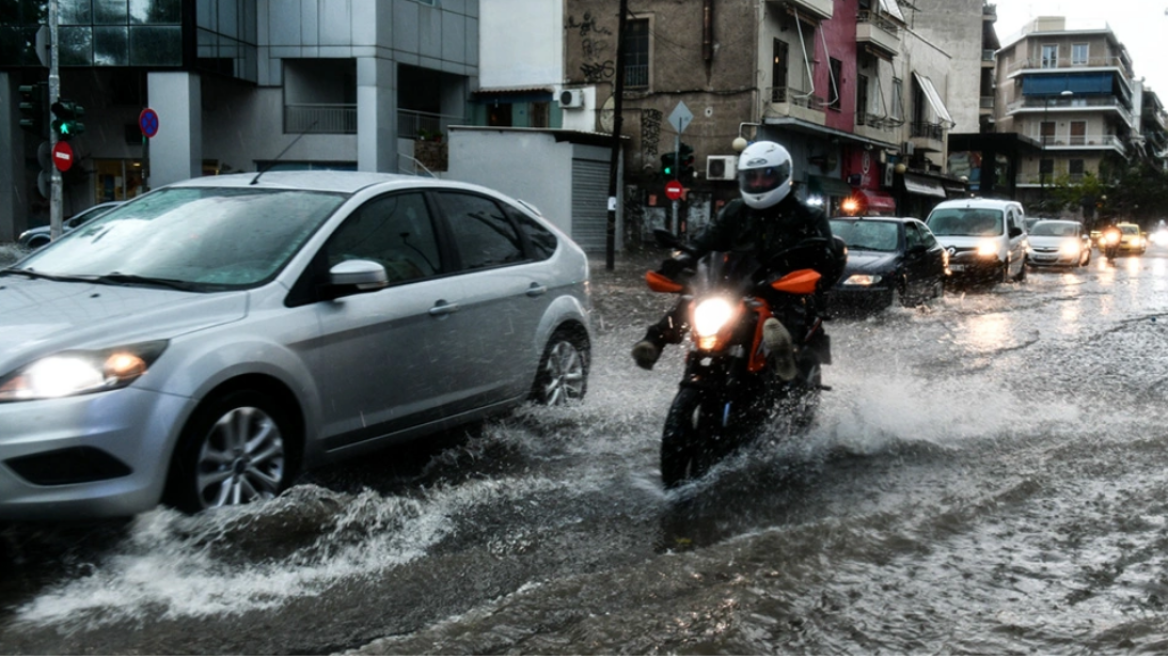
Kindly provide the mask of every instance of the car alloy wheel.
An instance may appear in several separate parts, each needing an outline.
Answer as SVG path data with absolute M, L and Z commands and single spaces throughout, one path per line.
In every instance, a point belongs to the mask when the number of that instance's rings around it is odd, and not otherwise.
M 534 393 L 536 400 L 542 404 L 556 406 L 568 404 L 581 401 L 586 391 L 588 367 L 588 346 L 586 340 L 578 334 L 561 329 L 552 336 L 541 359 L 535 385 Z

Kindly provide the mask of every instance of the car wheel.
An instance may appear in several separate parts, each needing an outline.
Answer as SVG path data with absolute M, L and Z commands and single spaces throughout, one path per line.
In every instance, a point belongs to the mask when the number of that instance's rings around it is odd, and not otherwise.
M 1090 264 L 1091 258 L 1091 251 L 1087 250 L 1084 255 L 1081 262 L 1080 266 L 1086 266 Z
M 291 450 L 294 432 L 293 424 L 279 404 L 267 394 L 253 390 L 236 390 L 211 399 L 198 408 L 185 428 L 173 458 L 167 484 L 166 503 L 184 512 L 193 513 L 209 508 L 244 504 L 273 498 L 287 487 L 292 479 L 295 459 Z
M 536 401 L 545 405 L 559 406 L 582 401 L 586 391 L 590 349 L 587 338 L 579 331 L 560 329 L 555 332 L 549 341 L 540 361 L 533 390 L 533 395 Z

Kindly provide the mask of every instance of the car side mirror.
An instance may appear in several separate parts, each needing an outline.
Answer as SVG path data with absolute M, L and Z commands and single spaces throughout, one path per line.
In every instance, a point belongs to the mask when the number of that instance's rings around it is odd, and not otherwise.
M 1009 238 L 1015 238 L 1020 236 L 1024 233 L 1022 229 L 1015 226 L 1009 228 L 1008 232 Z
M 388 286 L 388 275 L 385 268 L 379 263 L 368 260 L 355 259 L 341 262 L 333 266 L 329 271 L 327 283 L 322 295 L 331 300 L 350 295 L 373 292 L 380 290 Z

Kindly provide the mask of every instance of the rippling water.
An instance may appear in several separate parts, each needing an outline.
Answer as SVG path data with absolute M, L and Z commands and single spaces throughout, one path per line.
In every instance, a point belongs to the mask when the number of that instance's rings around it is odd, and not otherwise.
M 1156 652 L 1168 649 L 1168 599 L 1164 403 L 1168 398 L 1167 259 L 1151 253 L 1082 271 L 1032 273 L 1028 284 L 952 293 L 930 310 L 899 309 L 830 325 L 835 355 L 818 424 L 800 441 L 773 434 L 718 466 L 706 480 L 666 494 L 655 469 L 661 425 L 681 371 L 681 351 L 673 348 L 652 373 L 633 367 L 626 350 L 668 303 L 643 292 L 633 276 L 595 270 L 599 334 L 588 401 L 575 409 L 532 408 L 404 456 L 393 453 L 317 474 L 276 503 L 189 518 L 159 509 L 122 526 L 4 529 L 2 553 L 10 576 L 0 587 L 7 608 L 0 617 L 0 650 L 6 653 L 81 652 L 630 653 L 1027 653 Z

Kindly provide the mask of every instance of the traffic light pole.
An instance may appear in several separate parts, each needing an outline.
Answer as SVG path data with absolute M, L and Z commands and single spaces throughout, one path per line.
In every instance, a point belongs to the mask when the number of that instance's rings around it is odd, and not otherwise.
M 672 212 L 672 217 L 671 226 L 674 232 L 679 236 L 684 236 L 684 229 L 679 222 L 679 200 L 674 198 L 671 202 Z M 674 158 L 673 171 L 674 180 L 679 181 L 681 168 L 680 155 L 680 131 L 675 136 Z
M 48 0 L 48 17 L 50 40 L 49 103 L 57 102 L 60 96 L 58 21 L 58 0 Z M 61 172 L 54 164 L 50 169 L 51 182 L 50 205 L 50 239 L 55 240 L 62 235 L 62 208 L 63 184 Z M 50 127 L 49 132 L 50 154 L 58 141 L 57 131 Z

